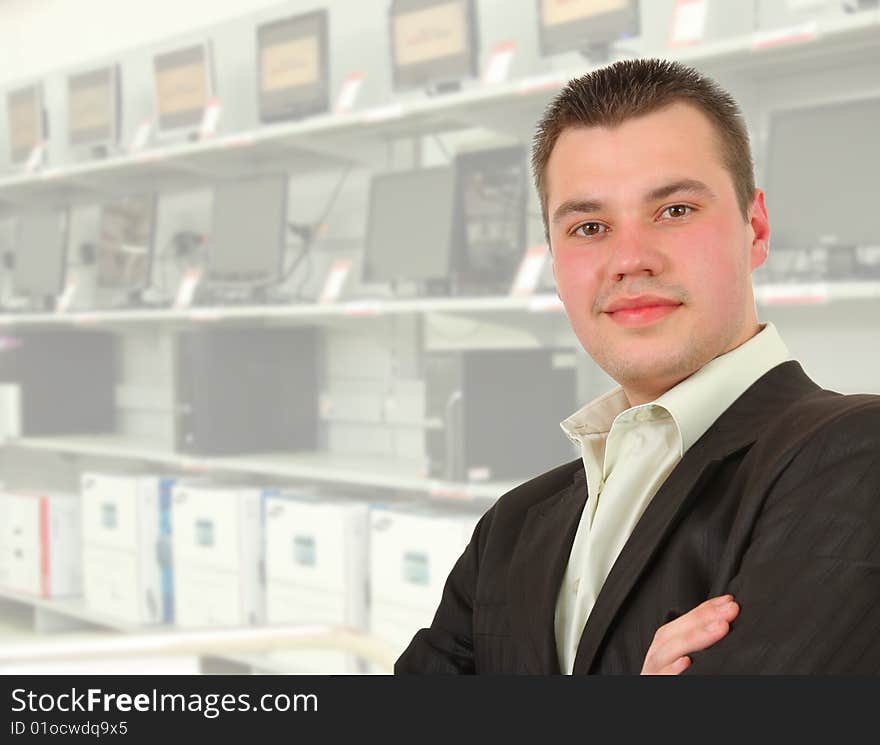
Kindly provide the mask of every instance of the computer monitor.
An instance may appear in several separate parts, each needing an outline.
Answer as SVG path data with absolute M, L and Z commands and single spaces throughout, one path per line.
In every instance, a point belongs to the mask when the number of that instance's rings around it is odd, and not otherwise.
M 286 174 L 245 178 L 219 184 L 214 188 L 213 205 L 213 224 L 209 239 L 208 282 L 218 284 L 256 284 L 269 283 L 282 277 L 287 221 L 288 178 Z
M 395 91 L 420 87 L 439 90 L 456 87 L 462 79 L 476 76 L 478 71 L 478 39 L 475 0 L 392 0 L 390 12 L 390 30 L 393 82 Z
M 257 84 L 260 121 L 267 122 L 296 118 L 327 111 L 329 107 L 329 88 L 328 15 L 326 9 L 278 20 L 260 26 L 257 30 L 258 62 L 257 66 L 258 78 Z
M 15 293 L 42 300 L 60 294 L 65 280 L 68 216 L 67 209 L 38 209 L 19 214 L 15 239 L 15 259 L 13 273 L 13 286 Z
M 190 133 L 198 129 L 202 122 L 205 110 L 210 100 L 215 94 L 212 68 L 211 47 L 208 43 L 202 43 L 155 56 L 154 62 L 157 108 L 157 127 L 159 136 Z
M 117 289 L 135 292 L 146 289 L 149 284 L 154 242 L 157 198 L 154 194 L 127 195 L 106 203 L 101 207 L 100 232 L 96 254 L 98 287 L 108 289 Z
M 838 101 L 824 105 L 780 111 L 772 114 L 766 154 L 765 186 L 767 206 L 771 225 L 771 256 L 774 248 L 806 250 L 815 247 L 880 246 L 880 222 L 877 218 L 880 194 L 877 166 L 880 161 L 880 97 L 851 101 Z
M 373 177 L 370 190 L 369 209 L 363 268 L 363 277 L 368 282 L 424 282 L 449 279 L 454 205 L 454 170 L 450 167 L 443 166 L 410 171 L 382 174 Z
M 34 147 L 45 141 L 48 135 L 43 100 L 43 89 L 40 83 L 10 91 L 7 95 L 7 104 L 11 161 L 16 164 L 26 162 Z
M 455 206 L 453 264 L 456 293 L 507 293 L 523 258 L 526 239 L 526 207 L 528 171 L 525 148 L 520 145 L 461 153 L 455 157 Z
M 638 35 L 640 31 L 639 0 L 537 0 L 539 27 L 539 43 L 541 55 L 547 56 L 568 51 L 580 51 L 592 59 L 601 60 L 607 58 L 610 44 L 622 38 Z
M 120 138 L 121 118 L 120 76 L 118 66 L 112 65 L 68 76 L 68 128 L 70 145 L 75 147 L 108 148 L 117 144 Z

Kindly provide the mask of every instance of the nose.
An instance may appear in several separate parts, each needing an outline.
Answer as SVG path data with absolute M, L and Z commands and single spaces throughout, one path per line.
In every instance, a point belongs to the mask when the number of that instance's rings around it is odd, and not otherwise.
M 639 224 L 618 224 L 616 240 L 609 242 L 609 251 L 607 263 L 607 274 L 612 281 L 621 281 L 626 278 L 649 276 L 657 276 L 663 272 L 665 264 L 665 257 L 656 245 L 656 238 L 651 236 L 648 228 Z

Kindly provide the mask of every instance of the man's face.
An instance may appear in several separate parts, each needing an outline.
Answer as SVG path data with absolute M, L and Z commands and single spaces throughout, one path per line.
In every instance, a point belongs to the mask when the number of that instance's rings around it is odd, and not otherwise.
M 716 136 L 707 116 L 690 105 L 677 103 L 612 128 L 571 128 L 561 132 L 546 169 L 548 224 L 557 289 L 579 341 L 601 367 L 624 387 L 633 405 L 655 398 L 715 358 L 749 339 L 757 330 L 749 273 L 765 260 L 769 235 L 762 193 L 756 190 L 747 223 L 738 208 L 731 176 L 722 164 Z

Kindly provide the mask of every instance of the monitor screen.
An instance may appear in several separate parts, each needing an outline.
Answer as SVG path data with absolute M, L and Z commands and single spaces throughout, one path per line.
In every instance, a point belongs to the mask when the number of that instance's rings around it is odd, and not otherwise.
M 541 55 L 550 55 L 567 51 L 587 51 L 591 45 L 609 44 L 621 38 L 637 35 L 640 31 L 640 22 L 638 0 L 538 0 L 539 33 Z
M 364 280 L 377 282 L 447 279 L 450 273 L 454 196 L 453 169 L 449 167 L 435 167 L 418 170 L 377 175 L 372 179 L 364 262 Z
M 279 20 L 260 26 L 257 31 L 258 57 L 258 86 L 260 117 L 263 122 L 295 118 L 326 111 L 329 107 L 329 80 L 327 11 L 321 10 L 315 12 Z
M 100 287 L 135 291 L 146 288 L 149 283 L 155 229 L 156 197 L 152 194 L 126 196 L 104 204 L 101 209 L 100 230 L 97 253 L 97 282 Z
M 216 185 L 213 198 L 213 222 L 209 242 L 209 280 L 220 283 L 226 282 L 239 283 L 270 281 L 282 276 L 287 220 L 288 175 L 272 175 L 238 180 Z
M 394 88 L 399 89 L 429 86 L 433 84 L 455 82 L 477 74 L 478 50 L 475 7 L 473 0 L 394 0 L 391 5 L 390 30 Z
M 120 109 L 118 68 L 110 66 L 68 77 L 68 120 L 70 144 L 74 146 L 95 146 L 115 143 L 119 136 L 119 113 Z
M 214 94 L 211 70 L 210 47 L 206 44 L 201 44 L 159 55 L 154 58 L 154 66 L 157 102 L 158 124 L 160 132 L 197 128 L 201 123 L 206 106 Z
M 20 163 L 27 160 L 34 147 L 46 139 L 43 110 L 43 94 L 41 85 L 34 85 L 8 92 L 7 101 L 11 158 L 13 163 Z
M 514 146 L 462 153 L 455 157 L 455 208 L 454 271 L 459 291 L 508 292 L 523 257 L 525 248 L 527 182 L 528 174 L 526 154 L 522 146 Z
M 880 181 L 877 174 L 877 165 L 880 161 L 880 97 L 849 102 L 843 101 L 820 106 L 782 111 L 772 114 L 765 163 L 766 202 L 771 226 L 771 256 L 775 247 L 786 249 L 807 249 L 817 246 L 880 246 L 880 223 L 876 214 L 880 200 Z
M 67 211 L 58 209 L 54 210 L 46 209 L 30 211 L 19 216 L 15 241 L 15 263 L 13 273 L 13 286 L 17 294 L 38 297 L 54 296 L 62 291 L 64 280 L 67 242 Z

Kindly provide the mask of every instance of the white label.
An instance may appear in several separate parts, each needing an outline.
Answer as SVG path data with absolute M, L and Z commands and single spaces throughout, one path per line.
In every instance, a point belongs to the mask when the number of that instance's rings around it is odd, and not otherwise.
M 153 122 L 152 119 L 148 118 L 139 125 L 132 140 L 129 150 L 135 152 L 144 148 L 148 142 L 151 135 Z
M 203 139 L 211 137 L 216 133 L 221 111 L 221 105 L 219 99 L 211 99 L 204 110 L 199 136 Z
M 57 300 L 56 307 L 56 312 L 65 312 L 70 308 L 74 298 L 78 284 L 78 282 L 75 276 L 71 276 L 67 282 L 64 290 Z
M 34 172 L 43 164 L 46 147 L 45 143 L 39 143 L 32 148 L 32 149 L 25 164 L 25 170 L 28 172 Z
M 496 84 L 504 82 L 508 76 L 509 70 L 516 48 L 516 43 L 511 41 L 499 43 L 493 51 L 488 61 L 483 79 L 483 84 Z
M 348 75 L 343 82 L 336 102 L 335 109 L 336 113 L 344 113 L 353 109 L 355 102 L 363 81 L 364 76 L 362 72 L 353 72 Z
M 319 303 L 330 303 L 335 302 L 339 298 L 342 287 L 347 277 L 352 264 L 352 259 L 337 259 L 332 265 L 326 278 L 322 292 L 319 299 Z
M 531 295 L 536 287 L 545 263 L 548 251 L 547 247 L 543 245 L 528 247 L 511 288 L 510 294 L 516 296 Z
M 752 48 L 762 48 L 809 41 L 817 37 L 817 24 L 815 20 L 802 24 L 780 29 L 757 32 L 753 35 Z
M 702 41 L 704 36 L 708 6 L 707 0 L 677 0 L 674 12 L 670 42 L 670 46 L 694 44 Z
M 202 269 L 199 267 L 193 267 L 188 270 L 181 279 L 174 304 L 174 308 L 179 309 L 184 308 L 188 308 L 192 303 L 196 289 L 202 277 Z

